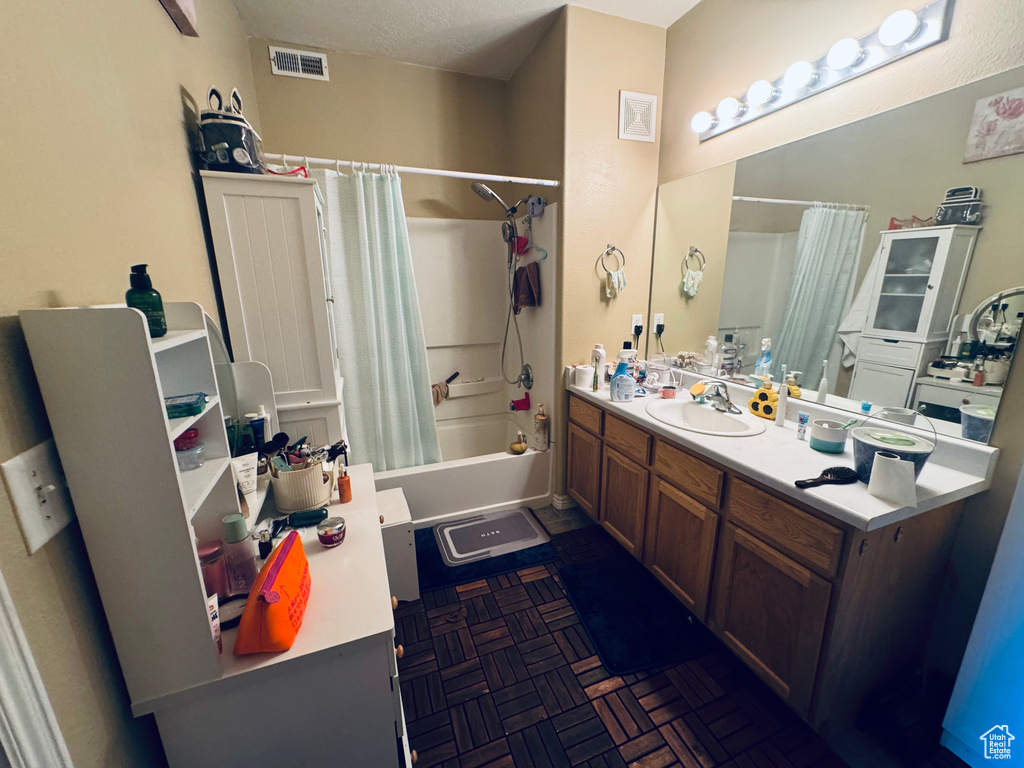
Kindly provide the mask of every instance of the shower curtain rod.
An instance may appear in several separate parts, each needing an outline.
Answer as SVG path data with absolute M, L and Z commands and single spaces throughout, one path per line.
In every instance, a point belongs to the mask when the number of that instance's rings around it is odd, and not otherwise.
M 497 182 L 505 182 L 547 187 L 560 187 L 560 182 L 556 180 L 540 179 L 436 169 L 396 165 L 391 167 L 399 174 L 428 175 L 442 177 Z M 273 153 L 264 153 L 266 160 L 279 161 L 286 166 L 299 164 L 308 166 L 312 164 L 337 169 L 359 166 L 369 170 L 381 170 L 382 163 L 369 163 Z
M 870 206 L 850 204 L 795 200 L 766 198 L 739 196 L 733 196 L 732 201 L 759 203 L 797 205 L 803 206 L 826 205 L 834 205 L 851 210 L 870 210 Z

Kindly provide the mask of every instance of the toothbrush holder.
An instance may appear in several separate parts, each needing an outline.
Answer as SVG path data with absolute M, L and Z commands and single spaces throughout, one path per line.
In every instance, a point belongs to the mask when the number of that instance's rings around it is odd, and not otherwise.
M 840 454 L 844 452 L 848 431 L 842 428 L 842 422 L 825 419 L 815 419 L 811 424 L 809 444 L 811 448 L 820 452 L 834 454 Z

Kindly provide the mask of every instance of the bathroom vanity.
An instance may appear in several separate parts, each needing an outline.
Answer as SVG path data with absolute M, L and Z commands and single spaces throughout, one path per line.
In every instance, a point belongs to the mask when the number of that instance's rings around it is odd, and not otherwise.
M 798 490 L 792 481 L 817 476 L 825 467 L 852 463 L 852 456 L 819 454 L 797 439 L 795 422 L 778 429 L 771 421 L 762 435 L 738 438 L 699 434 L 670 427 L 646 414 L 651 397 L 612 404 L 606 392 L 570 389 L 567 461 L 567 492 L 801 716 L 823 733 L 841 727 L 853 718 L 864 696 L 889 677 L 918 665 L 939 600 L 951 545 L 962 514 L 962 499 L 988 488 L 998 450 L 982 446 L 965 446 L 943 438 L 918 481 L 918 507 L 902 509 L 869 495 L 863 483 Z M 800 401 L 800 411 L 816 407 Z M 735 391 L 734 402 L 745 402 Z

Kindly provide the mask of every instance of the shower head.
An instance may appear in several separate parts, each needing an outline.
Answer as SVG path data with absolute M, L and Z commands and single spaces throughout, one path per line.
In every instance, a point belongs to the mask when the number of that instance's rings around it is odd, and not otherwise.
M 487 186 L 479 182 L 474 182 L 471 186 L 472 189 L 482 200 L 489 201 L 493 200 L 499 203 L 504 210 L 508 213 L 509 208 L 501 198 Z

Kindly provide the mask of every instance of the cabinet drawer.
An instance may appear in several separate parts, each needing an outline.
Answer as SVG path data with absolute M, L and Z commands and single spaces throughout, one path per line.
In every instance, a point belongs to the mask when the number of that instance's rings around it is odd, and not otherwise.
M 577 397 L 570 397 L 569 410 L 569 419 L 594 434 L 600 436 L 602 433 L 602 421 L 603 413 L 601 409 L 584 401 Z
M 859 360 L 856 365 L 848 397 L 854 400 L 866 400 L 877 405 L 905 407 L 910 396 L 916 374 L 913 369 L 896 367 L 891 365 L 866 362 Z
M 656 445 L 655 472 L 671 482 L 678 488 L 691 497 L 715 510 L 720 506 L 724 477 L 724 473 L 687 453 L 676 448 L 663 441 L 659 440 Z
M 744 482 L 737 480 L 731 484 L 728 509 L 733 520 L 758 533 L 763 539 L 828 576 L 835 576 L 842 549 L 843 531 Z
M 924 344 L 921 343 L 899 340 L 889 340 L 862 336 L 858 348 L 858 359 L 867 362 L 872 362 L 917 369 Z
M 605 442 L 615 447 L 623 454 L 629 458 L 645 466 L 650 464 L 650 446 L 651 438 L 647 433 L 616 417 L 609 414 L 606 418 L 604 428 L 604 436 Z

